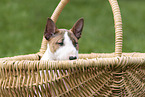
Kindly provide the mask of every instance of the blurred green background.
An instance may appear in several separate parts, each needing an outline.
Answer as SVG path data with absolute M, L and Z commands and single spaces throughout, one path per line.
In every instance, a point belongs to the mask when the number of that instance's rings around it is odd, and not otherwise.
M 0 57 L 15 56 L 15 55 L 30 54 L 38 52 L 40 48 L 44 29 L 45 27 L 47 17 L 50 17 L 53 11 L 59 2 L 59 0 L 0 0 Z M 75 22 L 81 17 L 84 17 L 85 21 L 85 24 L 82 37 L 79 42 L 80 46 L 79 53 L 92 53 L 90 52 L 99 53 L 109 53 L 114 52 L 114 27 L 112 11 L 110 6 L 108 0 L 71 0 L 64 9 L 59 18 L 56 24 L 58 28 L 65 28 L 70 29 Z M 145 52 L 145 44 L 144 46 L 145 38 L 145 1 L 143 0 L 118 0 L 120 7 L 122 15 L 123 21 L 123 28 L 124 36 L 123 34 L 124 39 L 123 44 L 123 52 Z

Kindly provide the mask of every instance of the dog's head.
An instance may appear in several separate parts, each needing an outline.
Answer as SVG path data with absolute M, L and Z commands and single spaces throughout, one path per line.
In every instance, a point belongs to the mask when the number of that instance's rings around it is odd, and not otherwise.
M 52 60 L 73 60 L 78 58 L 78 48 L 79 50 L 78 40 L 80 39 L 84 23 L 84 19 L 82 18 L 78 20 L 70 30 L 64 29 L 58 29 L 53 21 L 49 18 L 48 17 L 46 27 L 45 29 L 44 36 L 48 42 L 47 46 L 47 50 L 49 55 L 49 59 Z

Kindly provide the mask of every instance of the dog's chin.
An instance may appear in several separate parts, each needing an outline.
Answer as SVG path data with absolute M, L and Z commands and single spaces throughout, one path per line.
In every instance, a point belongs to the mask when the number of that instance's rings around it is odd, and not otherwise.
M 75 59 L 71 59 L 72 60 L 78 59 L 78 51 L 75 49 L 72 50 L 70 49 L 70 51 L 66 49 L 65 50 L 61 50 L 59 49 L 57 52 L 53 54 L 54 55 L 54 57 L 53 56 L 54 60 L 70 60 L 70 57 L 75 57 Z M 65 51 L 65 52 L 64 51 Z M 70 52 L 71 51 L 71 52 Z
M 61 61 L 66 60 L 70 60 L 70 58 L 65 56 L 66 57 L 60 57 L 53 59 L 56 60 L 60 60 L 58 61 L 63 60 Z M 72 60 L 74 60 L 78 59 L 78 56 L 75 57 L 77 58 Z
M 66 54 L 62 55 L 55 55 L 54 60 L 70 60 L 70 59 L 70 55 L 71 56 L 77 57 L 75 59 L 71 59 L 72 60 L 78 59 L 78 51 L 77 53 L 76 51 L 77 54 L 69 55 Z

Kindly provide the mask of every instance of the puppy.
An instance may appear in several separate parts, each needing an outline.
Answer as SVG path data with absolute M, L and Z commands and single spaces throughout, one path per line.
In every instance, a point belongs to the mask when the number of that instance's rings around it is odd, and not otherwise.
M 84 23 L 84 19 L 82 18 L 79 19 L 70 30 L 64 29 L 58 29 L 53 21 L 49 18 L 48 17 L 47 22 L 44 34 L 45 39 L 48 41 L 47 45 L 47 49 L 41 59 L 42 60 L 74 60 L 78 58 L 78 52 L 79 48 L 78 41 L 79 40 L 81 36 Z M 42 72 L 44 72 L 44 76 L 46 74 L 46 70 L 44 70 L 42 71 L 40 71 L 40 77 L 42 74 Z M 45 86 L 40 86 L 39 84 L 39 89 L 42 90 L 41 88 L 43 87 L 45 90 Z M 57 76 L 57 75 L 54 71 L 53 69 L 53 75 Z M 41 97 L 41 95 L 42 94 L 38 93 L 39 97 Z M 51 74 L 49 69 L 48 72 L 50 74 Z M 64 81 L 64 83 L 66 87 L 66 83 Z M 36 96 L 37 94 L 35 90 Z M 58 71 L 57 71 L 58 73 L 60 72 Z
M 48 17 L 47 22 L 44 34 L 45 39 L 48 41 L 47 45 L 47 49 L 41 59 L 42 60 L 74 60 L 78 58 L 78 52 L 79 48 L 78 41 L 80 39 L 82 32 L 84 23 L 84 19 L 82 18 L 79 19 L 70 30 L 64 29 L 58 29 L 53 21 L 49 18 Z

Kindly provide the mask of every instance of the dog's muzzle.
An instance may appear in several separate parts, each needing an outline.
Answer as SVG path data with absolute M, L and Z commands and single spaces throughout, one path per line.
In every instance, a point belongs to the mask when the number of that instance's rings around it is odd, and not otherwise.
M 74 60 L 78 58 L 75 56 L 69 56 L 69 60 Z

